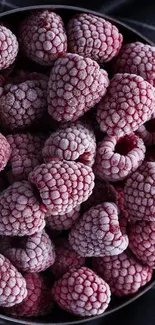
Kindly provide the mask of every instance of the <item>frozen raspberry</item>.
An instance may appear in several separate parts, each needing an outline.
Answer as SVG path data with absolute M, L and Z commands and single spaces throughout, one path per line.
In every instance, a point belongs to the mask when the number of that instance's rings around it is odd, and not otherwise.
M 40 231 L 44 228 L 45 224 L 44 218 L 45 214 L 43 205 L 38 202 L 35 196 L 32 185 L 27 181 L 22 181 L 20 182 L 16 182 L 7 188 L 0 196 L 0 235 L 15 236 L 22 236 L 31 235 L 38 231 Z
M 150 146 L 155 145 L 155 118 L 150 120 L 144 124 L 140 126 L 136 132 L 143 140 L 146 146 Z
M 143 161 L 145 157 L 145 146 L 142 139 L 141 139 L 133 133 L 119 138 L 112 136 L 107 136 L 98 144 L 96 153 L 96 157 L 95 161 L 94 168 L 95 175 L 104 180 L 114 182 L 119 181 L 124 179 L 139 167 Z
M 110 289 L 107 283 L 93 272 L 93 271 L 86 267 L 82 267 L 78 269 L 68 272 L 59 280 L 55 282 L 52 292 L 54 299 L 58 304 L 61 308 L 76 315 L 83 316 L 93 316 L 98 315 L 103 313 L 108 306 L 110 301 L 111 296 Z
M 7 258 L 0 254 L 0 306 L 3 307 L 10 307 L 20 303 L 21 302 L 26 298 L 27 294 L 26 282 L 22 275 L 17 270 L 11 263 Z
M 62 215 L 48 215 L 47 213 L 46 222 L 47 226 L 53 230 L 65 230 L 70 229 L 75 222 L 80 216 L 80 205 L 78 205 L 71 211 Z
M 4 137 L 0 132 L 0 171 L 2 171 L 5 167 L 6 166 L 8 161 L 10 157 L 11 151 L 10 146 L 6 138 L 7 137 Z
M 78 268 L 84 265 L 85 263 L 85 258 L 81 256 L 76 252 L 74 251 L 66 239 L 57 239 L 59 240 L 55 241 L 56 247 L 55 249 L 56 253 L 56 257 L 55 262 L 50 268 L 55 279 L 57 280 L 61 278 L 64 274 L 72 269 Z
M 0 114 L 1 120 L 4 126 L 11 130 L 15 130 L 20 128 L 24 128 L 29 126 L 36 120 L 41 118 L 45 112 L 47 103 L 46 100 L 47 84 L 47 80 L 29 80 L 24 82 L 17 85 L 7 84 L 4 88 L 4 92 L 1 98 L 0 103 Z
M 52 215 L 57 215 L 61 214 L 63 215 L 71 211 L 78 205 L 87 200 L 91 194 L 94 186 L 94 175 L 92 171 L 91 167 L 83 165 L 82 163 L 78 163 L 70 161 L 54 161 L 50 163 L 40 165 L 33 170 L 29 175 L 29 179 L 32 183 L 36 185 L 37 189 L 38 189 L 43 203 L 46 207 L 48 211 L 46 211 Z
M 0 26 L 0 46 L 1 50 L 0 55 L 0 70 L 8 68 L 15 60 L 18 52 L 18 42 L 16 36 L 12 33 L 13 32 L 4 26 Z
M 62 56 L 66 53 L 67 49 L 67 37 L 65 31 L 63 22 L 60 16 L 54 12 L 46 10 L 40 11 L 34 11 L 31 15 L 27 16 L 21 24 L 19 30 L 19 40 L 21 45 L 21 49 L 28 58 L 42 65 L 52 65 L 53 61 Z
M 18 269 L 25 272 L 39 272 L 43 271 L 53 264 L 55 259 L 55 255 L 54 246 L 49 237 L 44 230 L 43 232 L 39 232 L 32 235 L 32 236 L 12 239 L 10 243 L 11 248 L 10 246 L 9 248 L 5 250 L 5 254 L 13 264 Z
M 11 149 L 10 165 L 11 165 L 12 174 L 15 178 L 20 179 L 26 179 L 29 173 L 38 165 L 42 162 L 42 154 L 41 152 L 44 144 L 45 138 L 45 137 L 40 134 L 41 135 L 32 135 L 28 133 L 26 134 L 20 133 L 22 134 L 18 134 L 8 135 L 7 137 L 7 141 L 9 142 Z
M 72 54 L 68 53 L 64 58 L 57 59 L 52 68 L 48 86 L 48 112 L 55 120 L 60 121 L 74 121 L 76 120 L 97 103 L 101 100 L 102 96 L 104 96 L 109 83 L 107 72 L 99 67 L 99 65 L 94 61 L 88 58 L 84 58 L 76 54 Z
M 142 265 L 131 253 L 129 250 L 127 250 L 121 254 L 117 256 L 107 256 L 99 258 L 93 258 L 92 264 L 93 266 L 93 270 L 106 281 L 109 285 L 112 293 L 118 296 L 123 296 L 133 294 L 138 291 L 141 286 L 143 286 L 151 280 L 152 274 L 152 269 L 147 266 Z
M 107 132 L 111 136 L 115 136 L 120 137 L 130 133 L 136 130 L 144 123 L 151 118 L 151 116 L 154 110 L 155 101 L 154 90 L 152 86 L 141 77 L 133 74 L 126 74 L 128 73 L 120 74 L 115 74 L 111 81 L 106 96 L 102 99 L 98 105 L 97 118 L 98 122 L 100 125 L 101 130 Z
M 83 215 L 76 223 L 72 228 L 69 235 L 69 241 L 72 248 L 82 256 L 88 257 L 97 256 L 109 256 L 121 254 L 128 246 L 128 237 L 122 235 L 119 225 L 118 216 L 118 212 L 115 204 L 106 202 L 93 207 L 89 210 L 83 214 Z
M 153 162 L 145 162 L 142 166 L 127 179 L 124 189 L 125 205 L 129 214 L 134 220 L 138 220 L 155 221 L 155 163 Z
M 132 73 L 138 75 L 140 75 L 144 80 L 148 81 L 151 85 L 155 86 L 155 67 L 154 63 L 155 59 L 155 46 L 151 46 L 147 44 L 144 44 L 140 42 L 136 42 L 134 43 L 130 43 L 123 46 L 119 54 L 115 60 L 114 61 L 113 68 L 115 72 L 124 73 Z
M 8 314 L 19 317 L 20 316 L 27 316 L 25 317 L 44 315 L 48 314 L 52 309 L 54 304 L 52 298 L 51 294 L 51 290 L 47 282 L 44 278 L 43 275 L 35 273 L 34 274 L 28 273 L 27 272 L 24 276 L 26 283 L 27 287 L 27 291 L 28 293 L 26 298 L 21 303 L 10 308 L 6 309 L 7 314 Z
M 125 220 L 125 219 L 128 220 L 129 218 L 128 212 L 125 206 L 124 192 L 124 188 L 120 187 L 121 186 L 117 186 L 115 187 L 116 193 L 116 204 L 118 208 L 121 212 L 121 214 L 123 214 L 122 218 L 121 219 L 122 224 L 126 225 L 125 226 L 125 228 L 127 224 Z M 124 215 L 124 219 L 123 217 Z
M 101 63 L 109 61 L 115 56 L 117 55 L 120 49 L 122 44 L 123 38 L 122 34 L 120 34 L 116 26 L 112 25 L 109 21 L 107 21 L 100 17 L 90 14 L 82 13 L 74 16 L 69 22 L 67 27 L 67 31 L 69 51 L 73 53 L 76 53 L 82 56 L 90 58 Z
M 52 133 L 45 143 L 43 150 L 43 157 L 46 162 L 50 162 L 53 158 L 57 157 L 62 160 L 79 161 L 89 166 L 93 165 L 95 159 L 96 147 L 96 143 L 95 136 L 93 132 L 90 127 L 85 125 L 78 121 L 77 122 L 68 124 L 60 128 L 56 132 Z
M 116 192 L 113 186 L 109 183 L 103 180 L 101 181 L 97 179 L 95 179 L 95 186 L 92 193 L 89 197 L 87 201 L 85 201 L 82 205 L 82 211 L 85 212 L 91 208 L 93 206 L 100 204 L 104 202 L 116 202 Z

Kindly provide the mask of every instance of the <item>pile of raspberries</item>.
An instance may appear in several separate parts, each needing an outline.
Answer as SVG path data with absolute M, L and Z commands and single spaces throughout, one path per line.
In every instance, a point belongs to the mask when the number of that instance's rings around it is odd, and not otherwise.
M 65 27 L 62 19 L 56 12 L 48 10 L 32 11 L 19 25 L 17 38 L 4 24 L 0 26 L 0 193 L 0 306 L 5 314 L 17 317 L 26 317 L 50 314 L 56 305 L 72 314 L 83 317 L 102 314 L 110 304 L 111 294 L 120 297 L 134 294 L 151 280 L 155 263 L 155 47 L 138 42 L 127 44 L 117 27 L 102 18 L 90 14 L 80 13 L 72 17 Z

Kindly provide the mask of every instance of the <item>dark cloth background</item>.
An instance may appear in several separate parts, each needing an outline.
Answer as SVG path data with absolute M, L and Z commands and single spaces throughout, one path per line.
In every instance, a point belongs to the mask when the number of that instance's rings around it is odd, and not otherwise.
M 22 6 L 26 6 L 44 4 L 62 4 L 79 6 L 105 13 L 118 19 L 121 20 L 130 26 L 136 29 L 143 34 L 148 38 L 155 43 L 155 0 L 87 0 L 88 2 L 81 0 L 36 0 L 0 0 L 0 12 L 6 11 L 17 8 Z M 155 287 L 147 293 L 136 301 L 130 305 L 115 313 L 110 316 L 104 317 L 97 321 L 92 321 L 84 324 L 89 325 L 117 325 L 115 324 L 124 325 L 155 325 Z M 12 325 L 7 322 L 0 320 L 0 325 L 8 325 L 6 324 Z

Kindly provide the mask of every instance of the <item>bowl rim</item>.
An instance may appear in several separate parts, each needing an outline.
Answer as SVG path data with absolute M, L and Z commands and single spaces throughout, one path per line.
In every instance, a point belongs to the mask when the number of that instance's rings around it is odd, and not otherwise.
M 23 13 L 27 11 L 36 10 L 47 9 L 58 9 L 73 10 L 81 12 L 93 14 L 103 18 L 109 20 L 113 23 L 117 24 L 127 29 L 139 37 L 145 42 L 150 45 L 155 45 L 152 41 L 136 30 L 123 22 L 103 13 L 85 8 L 76 6 L 64 5 L 50 4 L 52 5 L 46 4 L 48 5 L 41 5 L 29 6 L 18 8 L 17 8 L 0 13 L 0 19 L 4 17 L 6 17 L 10 16 L 14 14 Z M 68 325 L 79 324 L 97 320 L 103 317 L 105 317 L 117 311 L 138 299 L 140 297 L 152 288 L 155 284 L 155 278 L 152 282 L 147 285 L 140 291 L 136 293 L 133 297 L 131 296 L 130 300 L 124 302 L 119 306 L 114 307 L 112 310 L 108 310 L 106 311 L 102 314 L 96 316 L 84 318 L 76 319 L 78 320 L 73 320 L 66 322 L 46 322 L 34 321 L 27 319 L 23 320 L 19 318 L 14 318 L 10 316 L 6 316 L 2 314 L 0 314 L 0 319 L 16 323 L 28 325 Z

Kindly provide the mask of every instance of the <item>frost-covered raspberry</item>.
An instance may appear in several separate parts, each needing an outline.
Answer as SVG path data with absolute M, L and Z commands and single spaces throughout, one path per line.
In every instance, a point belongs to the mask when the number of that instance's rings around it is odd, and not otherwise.
M 47 99 L 46 101 L 47 93 L 47 80 L 28 80 L 19 84 L 8 84 L 4 87 L 4 91 L 0 101 L 0 117 L 2 122 L 4 126 L 8 128 L 8 130 L 14 130 L 27 127 L 31 125 L 34 121 L 40 119 L 46 111 Z
M 62 238 L 55 241 L 55 245 L 56 258 L 54 263 L 50 268 L 51 271 L 54 277 L 54 279 L 58 280 L 59 279 L 67 272 L 74 268 L 78 268 L 84 265 L 85 263 L 85 258 L 81 256 L 76 252 L 74 251 L 70 245 L 67 240 Z
M 58 215 L 53 215 L 47 214 L 46 217 L 46 223 L 50 229 L 54 230 L 58 230 L 58 231 L 70 229 L 75 222 L 80 216 L 80 205 L 79 205 L 75 207 L 73 207 L 75 208 L 71 211 L 67 213 Z
M 16 37 L 12 32 L 12 31 L 7 28 L 6 27 L 1 25 L 0 28 L 0 46 L 1 50 L 0 55 L 0 70 L 8 68 L 15 60 L 18 52 L 18 42 Z
M 18 238 L 13 238 L 10 242 L 10 246 L 9 248 L 5 250 L 5 254 L 7 257 L 13 264 L 18 269 L 25 272 L 39 272 L 43 271 L 53 264 L 55 259 L 55 255 L 54 246 L 49 237 L 43 229 L 43 232 L 39 232 L 32 235 L 33 236 Z
M 45 217 L 44 206 L 37 201 L 33 188 L 28 181 L 22 181 L 20 182 L 15 182 L 4 191 L 2 193 L 0 196 L 0 235 L 15 236 L 22 236 L 31 235 L 38 231 L 40 231 L 44 228 L 45 224 L 44 217 Z
M 144 124 L 139 127 L 136 132 L 139 136 L 140 137 L 142 138 L 146 146 L 150 146 L 155 145 L 155 118 L 152 119 L 148 121 Z
M 61 214 L 63 215 L 71 211 L 78 205 L 85 201 L 91 195 L 94 184 L 94 175 L 92 171 L 91 167 L 87 166 L 83 164 L 70 161 L 54 161 L 47 164 L 43 164 L 36 167 L 29 175 L 29 179 L 32 183 L 36 185 L 43 203 L 46 207 L 48 211 L 52 215 L 57 215 Z
M 94 168 L 95 175 L 104 180 L 114 182 L 119 181 L 124 179 L 139 167 L 143 161 L 145 157 L 145 146 L 142 139 L 137 136 L 133 133 L 119 138 L 112 136 L 107 136 L 98 144 L 96 153 L 96 157 L 95 161 Z
M 128 237 L 125 235 L 123 236 L 120 229 L 118 218 L 118 212 L 117 208 L 115 204 L 106 202 L 93 207 L 89 210 L 83 214 L 83 215 L 75 224 L 72 228 L 69 234 L 69 241 L 72 248 L 82 256 L 89 257 L 96 256 L 111 256 L 120 254 L 127 248 L 128 244 Z
M 63 22 L 60 16 L 54 12 L 46 10 L 40 11 L 35 11 L 30 15 L 25 18 L 22 22 L 19 28 L 19 39 L 22 50 L 27 57 L 36 62 L 42 65 L 52 65 L 53 61 L 62 56 L 66 53 L 67 49 L 67 37 L 65 31 Z
M 117 55 L 120 49 L 122 44 L 123 38 L 122 34 L 120 34 L 116 26 L 112 25 L 109 21 L 91 14 L 82 13 L 74 16 L 69 22 L 67 26 L 68 46 L 70 52 L 79 54 L 79 55 L 90 58 L 101 63 L 109 61 L 115 56 Z
M 125 135 L 131 133 L 136 130 L 144 123 L 151 118 L 151 116 L 154 110 L 155 103 L 154 88 L 147 82 L 141 77 L 134 74 L 122 73 L 117 73 L 111 80 L 106 96 L 102 98 L 102 99 L 98 105 L 97 115 L 97 119 L 100 126 L 101 130 L 107 132 L 108 135 L 120 137 Z
M 50 162 L 53 158 L 57 157 L 62 160 L 79 161 L 89 166 L 92 166 L 94 162 L 96 150 L 96 143 L 95 136 L 92 129 L 87 125 L 82 124 L 82 123 L 78 121 L 73 123 L 71 123 L 63 126 L 53 133 L 50 136 L 46 141 L 43 150 L 43 157 L 46 162 Z
M 33 273 L 26 273 L 24 276 L 26 282 L 27 288 L 27 296 L 21 303 L 14 306 L 6 309 L 7 314 L 8 314 L 19 317 L 20 316 L 27 316 L 25 317 L 44 315 L 48 314 L 52 309 L 54 303 L 51 294 L 51 289 L 42 274 Z
M 116 201 L 115 201 L 118 208 L 121 212 L 122 215 L 123 213 L 122 219 L 121 217 L 122 225 L 124 222 L 125 226 L 127 225 L 124 219 L 125 219 L 128 220 L 129 218 L 128 212 L 125 206 L 124 192 L 124 188 L 120 186 L 115 186 L 116 196 Z M 124 218 L 123 217 L 124 215 Z
M 10 144 L 8 142 L 5 136 L 3 136 L 0 132 L 0 171 L 2 171 L 5 167 L 6 166 L 11 154 Z
M 38 165 L 42 162 L 42 154 L 41 152 L 44 144 L 45 138 L 46 137 L 40 134 L 38 135 L 33 135 L 29 133 L 23 134 L 25 133 L 20 133 L 22 134 L 15 134 L 9 135 L 7 136 L 7 140 L 10 145 L 11 149 L 11 155 L 9 163 L 10 163 L 11 167 L 12 175 L 17 179 L 26 179 L 29 173 Z
M 155 163 L 153 162 L 145 162 L 138 170 L 130 175 L 126 182 L 124 189 L 125 205 L 130 216 L 135 220 L 140 219 L 138 220 L 155 221 Z
M 133 294 L 138 291 L 141 286 L 143 286 L 151 280 L 152 274 L 152 269 L 142 264 L 132 255 L 130 251 L 127 250 L 121 254 L 117 256 L 107 256 L 99 258 L 93 258 L 93 270 L 106 281 L 109 285 L 112 293 L 118 296 L 123 296 Z
M 147 44 L 144 44 L 140 42 L 136 42 L 134 43 L 130 43 L 123 46 L 117 57 L 114 61 L 113 65 L 113 69 L 115 72 L 124 73 L 132 73 L 140 76 L 154 86 L 155 86 L 155 67 L 154 63 L 155 59 L 155 46 L 151 46 Z
M 84 58 L 76 54 L 72 54 L 68 53 L 64 58 L 57 59 L 52 68 L 49 80 L 48 89 L 48 112 L 55 120 L 64 122 L 67 121 L 74 121 L 76 120 L 97 103 L 98 103 L 105 94 L 109 83 L 107 72 L 99 67 L 99 65 L 94 61 L 88 58 Z
M 26 298 L 27 294 L 26 282 L 21 273 L 18 272 L 16 268 L 12 265 L 10 261 L 2 255 L 0 253 L 0 306 L 3 307 L 10 307 L 21 302 Z
M 82 267 L 77 270 L 72 270 L 68 272 L 59 280 L 55 282 L 52 292 L 54 299 L 58 304 L 61 308 L 72 313 L 83 317 L 86 316 L 93 316 L 98 315 L 103 313 L 108 306 L 110 301 L 111 296 L 110 289 L 107 283 L 93 272 L 93 271 L 86 267 Z

